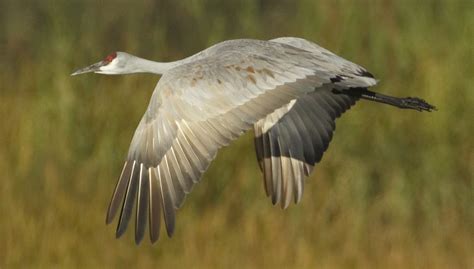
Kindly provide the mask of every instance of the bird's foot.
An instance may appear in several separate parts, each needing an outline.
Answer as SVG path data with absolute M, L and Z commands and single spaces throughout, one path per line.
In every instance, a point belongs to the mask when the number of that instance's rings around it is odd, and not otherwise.
M 407 97 L 401 99 L 402 108 L 405 108 L 417 110 L 421 112 L 422 111 L 426 111 L 430 112 L 434 110 L 437 111 L 436 107 L 428 103 L 424 100 L 419 98 L 413 97 Z

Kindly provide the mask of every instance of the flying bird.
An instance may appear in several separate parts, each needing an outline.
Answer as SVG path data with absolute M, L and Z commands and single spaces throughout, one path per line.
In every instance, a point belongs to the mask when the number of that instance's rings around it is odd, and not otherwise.
M 342 58 L 312 42 L 300 38 L 284 37 L 267 41 L 247 39 L 230 40 L 219 43 L 185 59 L 167 63 L 150 61 L 122 52 L 113 52 L 100 62 L 75 71 L 72 76 L 90 72 L 113 75 L 117 74 L 148 73 L 162 75 L 152 95 L 149 105 L 134 134 L 125 163 L 112 196 L 106 217 L 107 225 L 112 222 L 116 213 L 120 211 L 116 233 L 117 239 L 124 233 L 131 218 L 134 205 L 136 205 L 135 228 L 135 241 L 138 245 L 144 237 L 148 221 L 151 243 L 158 241 L 163 218 L 167 233 L 170 238 L 175 230 L 175 211 L 181 207 L 186 196 L 199 181 L 220 148 L 225 146 L 248 130 L 253 128 L 257 159 L 263 174 L 264 190 L 273 203 L 285 208 L 293 201 L 297 203 L 301 200 L 305 180 L 320 161 L 330 142 L 335 128 L 335 120 L 359 100 L 363 99 L 419 111 L 432 111 L 436 108 L 421 99 L 413 97 L 401 98 L 384 95 L 367 90 L 378 83 L 373 75 L 362 67 Z

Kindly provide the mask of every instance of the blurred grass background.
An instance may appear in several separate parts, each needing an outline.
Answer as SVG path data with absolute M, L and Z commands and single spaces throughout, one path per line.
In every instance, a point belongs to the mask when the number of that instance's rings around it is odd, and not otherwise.
M 290 1 L 217 1 L 108 1 L 0 0 L 0 172 L 0 268 L 214 268 L 474 268 L 474 1 L 470 0 Z M 104 226 L 105 210 L 125 158 L 132 135 L 145 109 L 158 77 L 150 75 L 111 76 L 89 75 L 69 77 L 73 69 L 94 63 L 113 51 L 120 50 L 151 59 L 165 61 L 183 58 L 222 40 L 245 37 L 267 39 L 281 36 L 295 36 L 307 38 L 367 68 L 381 80 L 376 90 L 393 95 L 422 97 L 438 107 L 439 112 L 419 113 L 362 101 L 337 122 L 338 128 L 329 150 L 306 185 L 303 202 L 284 211 L 271 205 L 264 193 L 261 174 L 256 163 L 251 132 L 220 152 L 177 216 L 177 230 L 171 240 L 163 236 L 153 247 L 147 241 L 138 247 L 133 243 L 131 230 L 120 241 L 114 238 L 115 226 Z

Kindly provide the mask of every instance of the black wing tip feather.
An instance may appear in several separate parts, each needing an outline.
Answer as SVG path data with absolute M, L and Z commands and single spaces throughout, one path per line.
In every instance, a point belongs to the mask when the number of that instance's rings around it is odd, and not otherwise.
M 113 212 L 113 211 L 111 207 L 112 207 L 112 201 L 109 205 L 106 215 L 105 222 L 106 225 L 108 225 L 112 223 L 115 217 L 116 212 Z
M 175 221 L 175 209 L 173 204 L 173 200 L 171 194 L 173 186 L 170 186 L 167 181 L 166 176 L 162 176 L 162 172 L 161 166 L 158 172 L 157 178 L 160 185 L 160 189 L 161 203 L 163 212 L 163 216 L 167 233 L 169 238 L 171 238 L 174 231 Z
M 122 203 L 128 185 L 128 181 L 124 179 L 131 177 L 129 175 L 131 171 L 130 172 L 131 167 L 129 166 L 133 165 L 126 161 L 123 168 L 120 176 L 118 180 L 110 201 L 107 212 L 105 221 L 107 225 L 111 223 L 115 217 L 116 214 L 119 207 Z
M 136 211 L 135 236 L 135 243 L 138 245 L 142 240 L 145 234 L 148 215 L 149 191 L 148 169 L 144 167 L 144 165 L 140 163 L 140 171 L 139 178 L 138 191 Z
M 161 200 L 159 187 L 156 178 L 156 173 L 154 169 L 150 168 L 148 170 L 150 187 L 149 198 L 150 203 L 149 210 L 149 235 L 151 243 L 153 244 L 158 241 L 160 236 L 161 220 Z
M 125 196 L 123 199 L 122 208 L 117 226 L 116 234 L 116 238 L 121 237 L 125 232 L 128 226 L 132 213 L 134 205 L 135 197 L 137 193 L 139 172 L 135 160 L 132 166 L 131 171 L 126 171 L 128 172 L 122 174 L 120 180 L 128 178 L 128 183 L 126 189 Z
M 168 229 L 168 226 L 167 229 L 167 234 L 169 238 L 172 238 L 174 234 L 174 226 L 175 228 L 174 222 L 172 227 Z
M 278 201 L 277 197 L 276 196 L 275 192 L 272 193 L 271 201 L 273 206 L 277 205 Z
M 359 73 L 358 74 L 364 77 L 373 78 L 375 78 L 373 74 L 368 71 L 364 69 L 360 69 Z
M 124 235 L 128 227 L 134 209 L 135 207 L 135 242 L 138 246 L 143 240 L 147 226 L 147 222 L 149 222 L 149 237 L 152 244 L 156 243 L 160 237 L 161 218 L 163 218 L 166 231 L 169 238 L 173 236 L 176 222 L 175 209 L 173 199 L 170 195 L 171 189 L 170 183 L 157 172 L 153 167 L 147 168 L 143 165 L 135 161 L 132 162 L 128 161 L 125 165 L 114 192 L 105 219 L 106 224 L 112 223 L 121 204 L 121 209 L 115 235 L 117 239 Z
M 107 212 L 105 222 L 106 226 L 107 225 L 111 224 L 113 221 L 115 216 L 110 213 L 110 208 Z
M 127 227 L 127 225 L 125 226 L 121 226 L 119 222 L 116 232 L 116 239 L 120 238 L 125 232 Z
M 170 210 L 166 210 L 166 209 L 164 210 L 169 212 L 166 212 L 165 211 L 164 218 L 166 231 L 169 238 L 172 238 L 175 228 L 175 210 L 176 209 L 172 208 Z M 174 212 L 170 212 L 172 210 Z

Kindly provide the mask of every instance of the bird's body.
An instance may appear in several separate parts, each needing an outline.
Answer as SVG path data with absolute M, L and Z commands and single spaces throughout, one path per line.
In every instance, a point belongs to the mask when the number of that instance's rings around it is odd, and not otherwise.
M 377 83 L 372 75 L 362 67 L 350 62 L 311 42 L 298 38 L 287 37 L 266 41 L 245 39 L 224 41 L 183 60 L 169 63 L 157 63 L 119 52 L 110 55 L 103 61 L 74 73 L 94 72 L 108 74 L 120 74 L 144 72 L 163 74 L 153 94 L 149 105 L 133 137 L 127 159 L 113 195 L 107 215 L 107 223 L 111 222 L 120 207 L 121 211 L 116 236 L 122 235 L 131 217 L 133 207 L 136 202 L 136 243 L 140 242 L 143 237 L 147 222 L 149 222 L 151 239 L 154 243 L 159 236 L 161 214 L 163 214 L 167 232 L 171 237 L 175 224 L 175 212 L 182 204 L 186 195 L 199 180 L 219 149 L 250 129 L 254 128 L 257 157 L 264 176 L 265 191 L 274 204 L 279 203 L 285 209 L 293 199 L 296 204 L 302 197 L 304 180 L 320 160 L 330 141 L 335 127 L 335 119 L 361 98 L 389 104 L 399 107 L 430 111 L 435 108 L 418 98 L 396 98 L 382 95 L 366 90 Z

